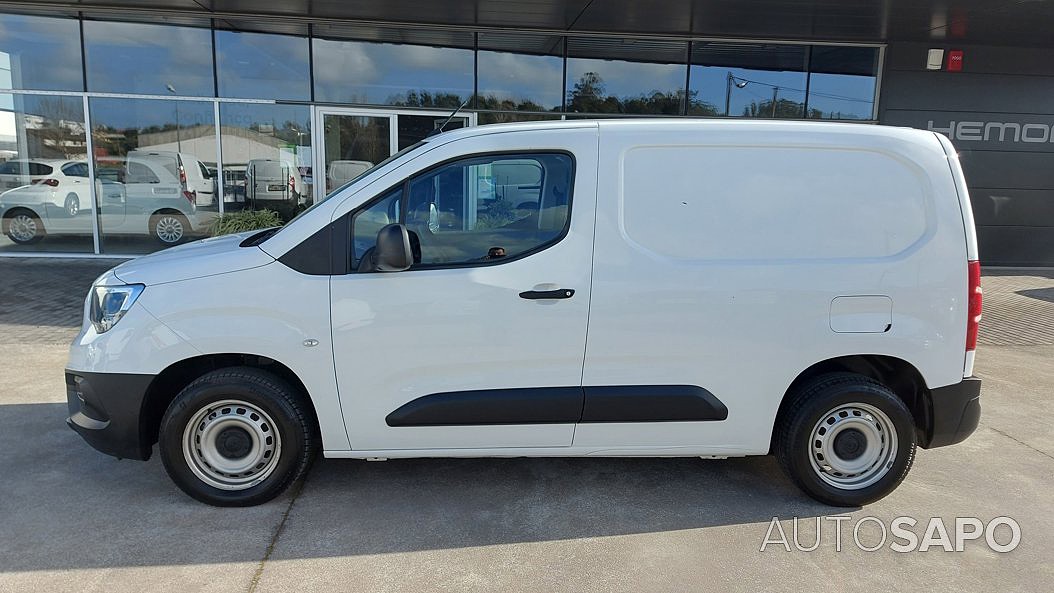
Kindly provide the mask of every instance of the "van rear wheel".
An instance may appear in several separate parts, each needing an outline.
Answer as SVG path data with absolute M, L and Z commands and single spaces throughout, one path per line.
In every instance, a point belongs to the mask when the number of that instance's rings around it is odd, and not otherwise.
M 894 490 L 906 476 L 914 459 L 916 447 L 914 423 L 910 412 L 901 400 L 884 385 L 867 377 L 852 373 L 831 373 L 814 379 L 790 395 L 791 400 L 777 427 L 775 453 L 785 472 L 799 487 L 816 500 L 835 506 L 859 506 L 879 500 Z
M 184 215 L 178 213 L 164 212 L 152 215 L 149 222 L 151 234 L 160 242 L 165 245 L 174 245 L 180 242 L 190 230 L 190 224 L 188 220 Z
M 175 483 L 191 497 L 214 506 L 249 506 L 264 503 L 279 495 L 306 472 L 316 452 L 318 440 L 313 417 L 292 388 L 278 377 L 255 368 L 235 367 L 211 372 L 195 380 L 179 393 L 164 415 L 159 433 L 159 449 L 165 468 Z

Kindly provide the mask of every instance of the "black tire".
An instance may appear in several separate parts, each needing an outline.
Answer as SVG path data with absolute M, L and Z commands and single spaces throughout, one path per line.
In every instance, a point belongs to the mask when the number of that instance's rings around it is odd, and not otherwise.
M 3 220 L 3 230 L 14 243 L 21 245 L 30 245 L 39 242 L 46 234 L 42 221 L 37 214 L 25 208 L 21 208 L 8 213 Z
M 904 479 L 910 470 L 916 451 L 915 427 L 911 413 L 900 399 L 884 385 L 863 375 L 851 373 L 833 373 L 819 376 L 789 395 L 788 405 L 777 421 L 774 451 L 782 468 L 795 484 L 811 497 L 828 505 L 843 507 L 856 507 L 876 501 L 891 493 Z M 826 431 L 826 424 L 836 424 L 847 417 L 834 412 L 843 406 L 862 405 L 875 408 L 882 413 L 896 435 L 896 448 L 878 459 L 886 459 L 873 465 L 875 474 L 864 474 L 857 486 L 845 487 L 833 484 L 829 480 L 851 480 L 853 475 L 834 474 L 819 469 L 823 463 L 834 464 L 835 458 L 825 460 L 816 446 L 825 441 L 815 440 L 814 430 Z M 848 435 L 843 451 L 862 459 L 872 445 L 859 440 L 856 435 Z M 831 444 L 839 440 L 830 435 Z M 868 475 L 875 482 L 867 484 Z M 885 435 L 880 429 L 873 434 Z M 870 415 L 871 421 L 881 415 Z M 865 448 L 858 454 L 860 445 Z M 884 423 L 876 421 L 876 427 Z M 865 411 L 863 418 L 870 417 Z M 867 442 L 887 442 L 880 440 Z
M 79 197 L 74 193 L 70 193 L 66 198 L 64 204 L 64 208 L 68 216 L 75 217 L 79 213 L 80 209 Z
M 167 472 L 174 482 L 186 493 L 197 500 L 213 506 L 253 506 L 272 500 L 307 472 L 319 446 L 315 416 L 298 392 L 277 376 L 259 369 L 247 367 L 233 367 L 210 372 L 192 382 L 180 392 L 165 412 L 159 432 L 159 452 Z M 272 421 L 277 434 L 278 451 L 271 471 L 260 480 L 239 485 L 237 489 L 224 489 L 211 484 L 199 475 L 202 467 L 194 468 L 195 458 L 201 460 L 201 453 L 185 452 L 184 445 L 187 435 L 201 443 L 191 422 L 203 427 L 207 422 L 198 420 L 198 416 L 213 403 L 235 400 L 264 413 L 263 417 Z M 219 406 L 205 420 L 211 422 L 218 412 L 233 409 L 245 411 L 236 404 Z M 222 429 L 214 440 L 218 442 L 224 436 Z M 229 418 L 234 418 L 233 412 L 227 412 Z
M 159 212 L 152 215 L 149 220 L 149 231 L 152 236 L 163 245 L 170 246 L 178 244 L 185 239 L 192 230 L 188 219 L 183 214 L 175 212 Z M 179 229 L 178 234 L 173 230 L 169 233 L 168 230 L 177 228 Z M 168 224 L 170 219 L 177 224 Z M 160 225 L 163 222 L 167 224 Z

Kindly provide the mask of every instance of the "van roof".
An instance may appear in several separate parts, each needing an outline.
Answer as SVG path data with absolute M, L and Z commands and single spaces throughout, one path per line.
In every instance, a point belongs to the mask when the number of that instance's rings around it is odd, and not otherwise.
M 736 118 L 650 117 L 638 118 L 622 118 L 538 121 L 492 124 L 451 130 L 424 140 L 430 142 L 440 138 L 445 141 L 458 138 L 514 131 L 564 129 L 601 128 L 605 129 L 678 130 L 725 131 L 736 129 L 758 131 L 818 133 L 857 133 L 868 136 L 885 136 L 890 137 L 934 133 L 912 128 L 888 126 L 864 123 L 789 120 L 740 119 Z

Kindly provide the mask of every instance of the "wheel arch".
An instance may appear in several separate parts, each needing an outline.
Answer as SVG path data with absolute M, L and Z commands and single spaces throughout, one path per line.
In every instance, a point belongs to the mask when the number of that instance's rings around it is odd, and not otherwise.
M 790 384 L 782 397 L 771 432 L 770 443 L 770 452 L 774 451 L 774 441 L 777 428 L 784 419 L 792 394 L 806 383 L 821 375 L 838 372 L 849 372 L 863 375 L 881 383 L 894 392 L 904 403 L 912 415 L 917 433 L 921 441 L 930 423 L 930 413 L 927 404 L 928 388 L 924 378 L 917 368 L 909 362 L 893 356 L 872 354 L 856 354 L 836 357 L 817 362 L 800 372 Z
M 187 222 L 187 228 L 185 232 L 193 231 L 194 228 L 189 215 L 185 212 L 171 206 L 164 206 L 152 211 L 148 218 L 148 230 L 152 233 L 153 222 L 154 218 L 166 214 L 171 214 L 180 216 Z
M 215 370 L 233 367 L 247 367 L 259 369 L 273 374 L 288 383 L 297 393 L 306 409 L 310 411 L 312 421 L 318 431 L 319 425 L 314 403 L 304 383 L 290 367 L 274 359 L 261 355 L 241 353 L 220 353 L 202 355 L 182 360 L 170 365 L 155 377 L 148 387 L 143 400 L 139 415 L 140 442 L 143 449 L 147 451 L 157 442 L 162 418 L 168 407 L 183 388 L 202 375 Z

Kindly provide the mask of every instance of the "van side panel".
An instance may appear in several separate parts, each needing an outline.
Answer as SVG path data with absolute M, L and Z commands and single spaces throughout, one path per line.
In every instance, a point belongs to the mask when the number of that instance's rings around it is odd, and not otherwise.
M 694 385 L 709 391 L 729 409 L 725 421 L 579 424 L 574 447 L 676 447 L 699 454 L 767 453 L 774 417 L 789 385 L 800 372 L 817 362 L 847 354 L 878 354 L 901 358 L 917 367 L 930 388 L 960 382 L 965 339 L 966 246 L 959 206 L 944 150 L 933 134 L 891 128 L 805 124 L 781 126 L 678 122 L 637 128 L 627 123 L 602 127 L 592 294 L 583 385 Z M 847 311 L 844 297 L 860 297 Z M 878 317 L 889 320 L 888 328 L 875 325 Z

